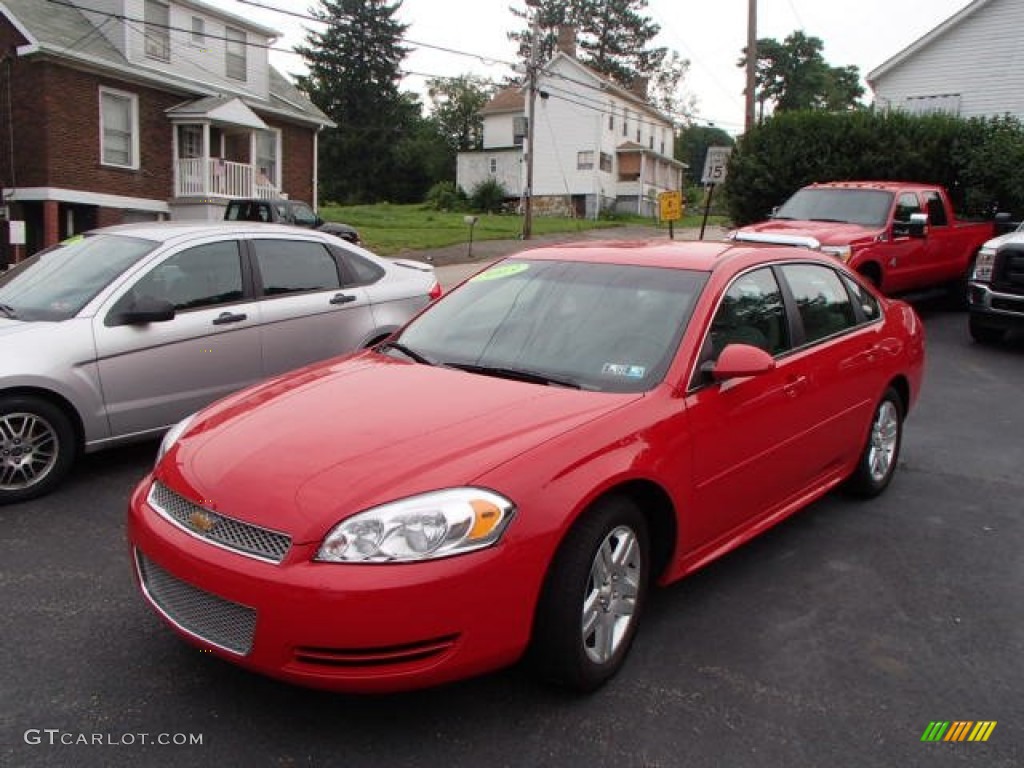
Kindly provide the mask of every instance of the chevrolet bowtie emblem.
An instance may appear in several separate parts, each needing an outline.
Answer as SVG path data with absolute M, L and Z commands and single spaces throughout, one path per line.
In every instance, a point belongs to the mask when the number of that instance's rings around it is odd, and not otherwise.
M 210 515 L 205 512 L 197 510 L 191 513 L 188 518 L 188 522 L 193 529 L 203 533 L 209 533 L 216 527 L 217 521 Z

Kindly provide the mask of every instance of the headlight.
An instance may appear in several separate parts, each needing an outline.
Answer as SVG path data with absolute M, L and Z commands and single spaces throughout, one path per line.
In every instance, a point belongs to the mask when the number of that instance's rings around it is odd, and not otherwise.
M 493 492 L 475 488 L 456 488 L 424 494 L 374 508 L 355 515 L 334 527 L 321 543 L 316 560 L 331 562 L 383 563 L 420 561 L 445 557 L 485 548 L 498 541 L 516 509 L 511 501 Z
M 852 254 L 852 247 L 849 245 L 843 245 L 841 246 L 821 246 L 821 252 L 834 256 L 844 263 L 848 262 Z
M 163 438 L 159 447 L 155 463 L 158 464 L 166 453 L 187 429 L 193 421 L 196 414 L 191 414 L 170 428 Z
M 980 282 L 990 282 L 992 278 L 995 255 L 995 250 L 990 248 L 983 247 L 979 250 L 970 279 Z

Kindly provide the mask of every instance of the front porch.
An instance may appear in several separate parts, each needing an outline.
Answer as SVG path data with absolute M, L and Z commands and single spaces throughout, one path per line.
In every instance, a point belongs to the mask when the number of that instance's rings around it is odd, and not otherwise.
M 280 188 L 271 182 L 263 169 L 252 164 L 227 160 L 217 157 L 197 157 L 193 158 L 179 158 L 175 166 L 174 179 L 174 197 L 179 198 L 201 197 L 206 198 L 258 198 L 267 199 L 285 197 Z

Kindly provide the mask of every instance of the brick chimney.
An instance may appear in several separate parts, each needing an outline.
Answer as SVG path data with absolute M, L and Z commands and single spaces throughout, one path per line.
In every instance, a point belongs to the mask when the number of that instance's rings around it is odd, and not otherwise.
M 630 90 L 631 92 L 640 99 L 646 101 L 648 97 L 649 77 L 638 76 L 631 81 Z
M 576 58 L 576 30 L 575 26 L 567 25 L 559 25 L 558 32 L 556 49 L 570 57 Z

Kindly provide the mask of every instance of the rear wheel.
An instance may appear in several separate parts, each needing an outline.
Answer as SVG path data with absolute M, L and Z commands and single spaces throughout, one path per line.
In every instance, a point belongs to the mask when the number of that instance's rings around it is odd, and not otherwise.
M 606 682 L 621 668 L 633 640 L 648 588 L 650 549 L 646 520 L 634 503 L 623 497 L 611 497 L 600 501 L 571 529 L 560 548 L 549 573 L 539 602 L 531 648 L 531 657 L 537 670 L 545 679 L 578 692 L 592 691 Z
M 887 488 L 897 468 L 901 443 L 905 407 L 900 396 L 893 387 L 888 387 L 876 408 L 869 431 L 868 438 L 863 450 L 856 470 L 847 483 L 847 488 L 856 495 L 866 498 L 875 497 Z
M 973 315 L 969 319 L 969 332 L 974 341 L 983 344 L 992 344 L 1000 342 L 1004 338 L 1006 331 L 1003 329 L 982 325 Z
M 73 463 L 75 451 L 74 431 L 68 418 L 60 408 L 42 399 L 29 396 L 10 396 L 0 398 L 0 505 L 25 500 L 46 494 L 62 480 Z

